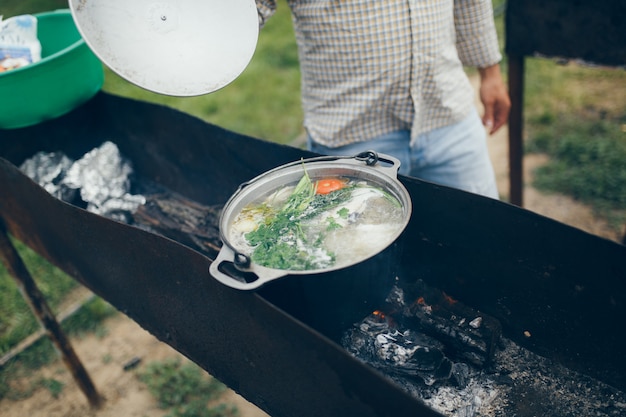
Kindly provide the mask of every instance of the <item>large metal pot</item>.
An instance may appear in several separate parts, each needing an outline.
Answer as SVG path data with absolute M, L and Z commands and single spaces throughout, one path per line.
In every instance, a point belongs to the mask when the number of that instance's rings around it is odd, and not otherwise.
M 405 188 L 396 177 L 401 162 L 392 157 L 369 151 L 350 157 L 327 156 L 301 160 L 281 166 L 258 176 L 250 181 L 242 184 L 226 204 L 222 212 L 219 225 L 223 246 L 216 260 L 210 267 L 211 275 L 224 284 L 237 289 L 246 290 L 255 289 L 269 282 L 288 275 L 308 275 L 328 272 L 352 266 L 376 255 L 394 242 L 399 236 L 409 222 L 412 208 L 410 196 Z M 284 270 L 265 267 L 254 263 L 249 256 L 240 252 L 229 240 L 229 232 L 235 218 L 245 206 L 288 184 L 296 183 L 302 177 L 304 169 L 312 179 L 333 176 L 364 180 L 388 192 L 401 203 L 403 217 L 401 227 L 381 247 L 382 249 L 347 264 L 312 270 Z

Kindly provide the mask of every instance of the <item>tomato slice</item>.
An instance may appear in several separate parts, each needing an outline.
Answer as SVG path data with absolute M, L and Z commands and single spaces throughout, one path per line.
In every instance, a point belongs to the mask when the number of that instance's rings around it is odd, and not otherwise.
M 316 194 L 327 194 L 341 189 L 345 187 L 346 182 L 339 178 L 325 178 L 317 181 Z

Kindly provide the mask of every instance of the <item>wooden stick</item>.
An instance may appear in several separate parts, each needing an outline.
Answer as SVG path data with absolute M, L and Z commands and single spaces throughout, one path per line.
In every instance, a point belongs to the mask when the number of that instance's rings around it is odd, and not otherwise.
M 0 358 L 0 368 L 4 367 L 9 361 L 27 349 L 47 334 L 44 328 L 41 328 L 24 339 Z M 62 324 L 65 320 L 73 315 L 88 302 L 96 297 L 96 295 L 90 292 L 81 297 L 81 299 L 63 311 L 57 316 L 57 321 Z
M 9 238 L 4 224 L 0 221 L 0 259 L 16 282 L 21 293 L 56 348 L 60 353 L 64 362 L 70 371 L 74 379 L 87 398 L 92 408 L 99 408 L 103 402 L 103 398 L 98 394 L 92 381 L 79 359 L 70 343 L 69 339 L 66 337 L 54 315 L 18 253 Z

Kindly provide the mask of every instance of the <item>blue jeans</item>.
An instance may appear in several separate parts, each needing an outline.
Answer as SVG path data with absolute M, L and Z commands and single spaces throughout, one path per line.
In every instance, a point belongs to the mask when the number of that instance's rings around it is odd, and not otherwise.
M 486 139 L 487 135 L 477 112 L 473 112 L 461 122 L 419 135 L 412 144 L 409 130 L 396 131 L 364 142 L 359 142 L 336 148 L 327 147 L 316 143 L 308 137 L 308 149 L 314 152 L 327 155 L 354 155 L 362 151 L 371 150 L 396 157 L 401 163 L 399 173 L 435 183 L 498 199 L 498 194 L 493 167 L 489 156 Z

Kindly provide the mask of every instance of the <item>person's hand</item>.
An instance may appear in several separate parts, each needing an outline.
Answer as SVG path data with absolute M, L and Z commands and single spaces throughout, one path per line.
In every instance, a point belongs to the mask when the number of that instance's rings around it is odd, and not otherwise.
M 497 64 L 486 68 L 479 69 L 481 83 L 479 92 L 481 101 L 484 107 L 484 112 L 482 120 L 484 125 L 488 128 L 491 135 L 495 132 L 507 122 L 511 104 L 509 96 L 501 76 L 499 65 Z

